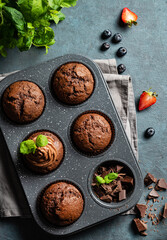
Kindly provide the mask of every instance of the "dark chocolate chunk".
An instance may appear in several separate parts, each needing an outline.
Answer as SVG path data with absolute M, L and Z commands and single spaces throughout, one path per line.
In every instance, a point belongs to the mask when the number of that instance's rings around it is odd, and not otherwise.
M 167 218 L 167 203 L 165 203 L 163 214 L 163 218 Z
M 122 180 L 121 178 L 121 182 L 125 184 L 128 184 L 133 186 L 133 178 L 129 176 L 125 176 Z
M 119 173 L 124 167 L 119 165 L 116 165 L 116 172 Z
M 94 187 L 93 185 L 93 188 L 96 193 L 99 197 L 104 196 L 104 193 L 100 187 L 100 186 L 95 185 Z
M 143 231 L 147 230 L 147 226 L 143 221 L 138 218 L 135 218 L 134 221 L 139 232 L 143 232 Z
M 147 173 L 147 174 L 144 179 L 144 184 L 147 186 L 153 183 L 154 181 L 155 183 L 155 178 L 154 177 L 151 173 Z
M 148 199 L 157 198 L 159 197 L 159 194 L 153 189 L 148 195 Z
M 100 200 L 104 201 L 109 203 L 112 202 L 112 197 L 110 195 L 107 195 L 100 197 Z
M 148 234 L 144 231 L 144 232 L 139 233 L 143 236 L 147 236 Z
M 114 194 L 117 193 L 121 191 L 122 190 L 122 186 L 121 181 L 117 181 L 117 184 L 115 189 L 113 190 L 112 195 L 116 195 Z M 114 181 L 113 180 L 113 182 L 114 182 Z
M 137 208 L 140 214 L 140 216 L 142 219 L 145 215 L 147 207 L 145 204 L 136 204 L 136 208 Z
M 106 196 L 106 194 L 107 194 L 111 195 L 113 191 L 112 186 L 111 185 L 103 184 L 102 183 L 101 187 L 104 191 Z
M 158 190 L 166 190 L 167 188 L 167 184 L 164 178 L 161 178 L 161 180 L 160 178 L 156 184 L 155 189 Z
M 105 170 L 105 171 L 101 173 L 101 177 L 103 178 L 110 173 L 110 170 Z
M 126 198 L 126 190 L 121 190 L 119 193 L 119 201 L 125 200 Z

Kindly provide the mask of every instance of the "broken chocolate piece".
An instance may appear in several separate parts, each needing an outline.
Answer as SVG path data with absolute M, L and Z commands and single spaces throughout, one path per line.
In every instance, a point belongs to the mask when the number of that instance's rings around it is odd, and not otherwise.
M 147 174 L 144 179 L 144 184 L 147 186 L 151 184 L 155 181 L 154 177 L 151 173 L 147 173 Z
M 159 194 L 153 189 L 148 195 L 148 199 L 157 198 L 159 197 Z
M 147 236 L 148 234 L 145 232 L 144 232 L 139 233 L 143 236 Z
M 136 208 L 137 208 L 140 214 L 140 216 L 142 219 L 145 215 L 147 207 L 145 204 L 136 204 Z
M 109 195 L 104 196 L 100 197 L 100 200 L 104 201 L 109 203 L 112 202 L 112 197 Z
M 160 190 L 166 190 L 167 188 L 167 184 L 164 178 L 160 178 L 162 179 L 159 179 L 155 187 L 155 188 L 157 191 Z
M 117 184 L 115 189 L 113 190 L 112 195 L 116 195 L 114 194 L 117 193 L 121 191 L 122 190 L 122 186 L 121 181 L 117 181 Z
M 123 166 L 117 165 L 116 168 L 116 172 L 119 173 L 124 167 Z
M 133 186 L 133 178 L 129 176 L 125 176 L 122 180 L 121 178 L 121 182 L 125 184 L 128 184 Z
M 111 195 L 113 191 L 112 186 L 108 184 L 102 184 L 101 187 L 105 192 L 106 193 L 102 195 L 108 194 Z
M 143 221 L 138 218 L 135 218 L 134 221 L 139 232 L 143 232 L 143 231 L 147 230 L 147 226 Z
M 121 190 L 119 193 L 119 201 L 125 200 L 126 198 L 126 190 Z
M 163 214 L 163 218 L 167 218 L 167 203 L 165 203 Z

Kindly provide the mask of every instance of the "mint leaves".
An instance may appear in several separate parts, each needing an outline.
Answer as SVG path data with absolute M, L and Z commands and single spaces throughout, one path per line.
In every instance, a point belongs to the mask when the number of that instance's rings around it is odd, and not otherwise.
M 36 147 L 35 142 L 32 140 L 27 140 L 22 142 L 21 141 L 20 148 L 20 153 L 25 154 L 35 153 Z
M 77 0 L 17 0 L 13 1 L 5 0 L 0 0 L 0 54 L 4 57 L 8 56 L 6 50 L 10 48 L 18 47 L 20 51 L 25 51 L 30 50 L 31 46 L 40 47 L 46 47 L 46 53 L 48 52 L 49 46 L 55 44 L 54 35 L 54 31 L 50 26 L 51 22 L 57 23 L 65 19 L 65 15 L 61 12 L 62 8 L 67 8 L 76 6 Z
M 48 144 L 48 140 L 46 136 L 42 135 L 38 135 L 38 137 L 36 139 L 36 143 L 37 147 L 43 147 L 47 145 Z
M 98 176 L 96 176 L 96 179 L 99 184 L 104 184 L 105 182 L 105 181 L 102 177 Z
M 96 179 L 99 184 L 108 184 L 114 180 L 118 177 L 118 173 L 115 173 L 114 172 L 107 174 L 104 178 L 104 180 L 102 177 L 98 176 L 96 176 Z
M 25 154 L 35 153 L 37 147 L 43 147 L 47 145 L 48 144 L 48 140 L 46 136 L 42 135 L 38 135 L 37 139 L 36 137 L 36 142 L 33 142 L 35 141 L 29 139 L 20 143 L 20 153 Z

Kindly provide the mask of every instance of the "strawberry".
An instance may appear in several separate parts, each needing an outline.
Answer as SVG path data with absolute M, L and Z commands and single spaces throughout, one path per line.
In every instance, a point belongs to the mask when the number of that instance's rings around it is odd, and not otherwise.
M 139 111 L 144 110 L 146 108 L 147 108 L 156 103 L 157 98 L 158 94 L 157 96 L 156 92 L 152 92 L 150 91 L 151 87 L 148 91 L 143 91 L 143 92 L 140 97 L 139 106 Z
M 128 8 L 124 8 L 122 12 L 122 17 L 121 15 L 122 21 L 128 25 L 129 28 L 130 26 L 131 28 L 132 24 L 137 25 L 137 22 L 138 16 L 133 12 L 129 9 Z

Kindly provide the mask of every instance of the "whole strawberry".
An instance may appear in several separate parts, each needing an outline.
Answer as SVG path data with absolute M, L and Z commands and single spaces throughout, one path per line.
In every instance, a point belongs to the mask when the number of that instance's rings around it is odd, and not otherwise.
M 133 25 L 131 24 L 137 25 L 137 22 L 138 16 L 133 12 L 129 9 L 128 8 L 124 8 L 122 12 L 122 13 L 121 17 L 123 22 L 129 26 L 127 27 L 131 27 Z
M 157 96 L 156 92 L 152 92 L 150 91 L 151 87 L 148 91 L 143 91 L 143 92 L 140 97 L 139 104 L 139 111 L 143 110 L 147 108 L 156 103 L 157 99 L 158 94 Z

